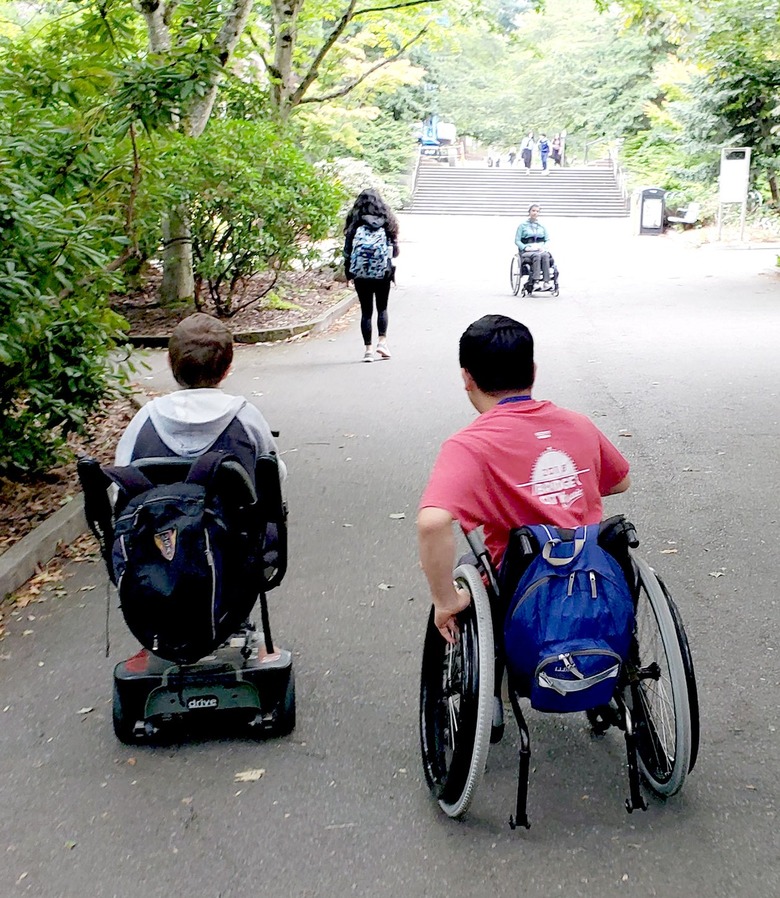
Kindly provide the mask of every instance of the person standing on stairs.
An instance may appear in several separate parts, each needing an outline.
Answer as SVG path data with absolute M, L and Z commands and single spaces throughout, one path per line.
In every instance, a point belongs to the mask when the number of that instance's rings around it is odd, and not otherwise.
M 535 147 L 535 141 L 533 131 L 529 131 L 528 135 L 523 139 L 520 146 L 521 150 L 521 157 L 525 168 L 526 174 L 530 173 L 533 151 Z

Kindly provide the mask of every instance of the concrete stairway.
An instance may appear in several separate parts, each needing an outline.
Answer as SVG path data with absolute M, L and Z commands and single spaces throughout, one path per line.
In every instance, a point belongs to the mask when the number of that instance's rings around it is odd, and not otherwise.
M 403 212 L 425 214 L 482 215 L 504 215 L 516 217 L 526 214 L 529 205 L 537 201 L 542 207 L 544 216 L 586 217 L 626 217 L 630 207 L 617 186 L 611 167 L 597 164 L 591 167 L 552 169 L 546 174 L 539 170 L 526 171 L 515 167 L 489 168 L 485 165 L 470 165 L 455 167 L 422 158 L 420 163 L 414 195 Z

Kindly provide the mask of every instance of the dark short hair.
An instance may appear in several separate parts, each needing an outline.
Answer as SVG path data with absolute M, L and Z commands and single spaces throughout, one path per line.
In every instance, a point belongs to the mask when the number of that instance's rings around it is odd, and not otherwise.
M 469 372 L 479 388 L 486 393 L 495 393 L 526 390 L 532 388 L 534 377 L 534 347 L 533 338 L 527 327 L 514 319 L 501 315 L 486 315 L 470 325 L 460 338 L 459 351 L 460 366 Z
M 182 320 L 172 332 L 168 346 L 171 369 L 175 379 L 182 387 L 189 388 L 215 387 L 224 379 L 230 367 L 233 357 L 233 339 L 230 330 L 220 321 L 214 317 L 203 313 L 195 313 Z

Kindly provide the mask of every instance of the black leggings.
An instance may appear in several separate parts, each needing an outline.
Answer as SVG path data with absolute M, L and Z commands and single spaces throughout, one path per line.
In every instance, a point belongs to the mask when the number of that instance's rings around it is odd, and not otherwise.
M 389 277 L 380 280 L 376 279 L 355 278 L 354 283 L 361 307 L 361 331 L 365 345 L 369 346 L 372 342 L 372 318 L 375 299 L 377 312 L 377 327 L 379 339 L 386 337 L 388 322 L 388 314 L 387 310 L 391 281 Z

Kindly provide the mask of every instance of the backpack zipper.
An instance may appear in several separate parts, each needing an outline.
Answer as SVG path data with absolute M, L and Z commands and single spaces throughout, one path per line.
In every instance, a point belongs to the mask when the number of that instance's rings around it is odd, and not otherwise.
M 591 595 L 594 600 L 598 598 L 597 586 L 595 571 L 589 571 L 589 576 L 591 588 Z
M 576 667 L 575 656 L 580 656 L 595 655 L 613 657 L 618 664 L 622 664 L 623 660 L 620 655 L 609 649 L 583 649 L 567 653 L 560 653 L 547 656 L 538 664 L 534 673 L 534 678 L 538 678 L 544 667 L 551 662 L 561 660 L 564 665 L 569 672 L 581 679 L 585 678 Z M 568 658 L 570 662 L 563 660 Z

